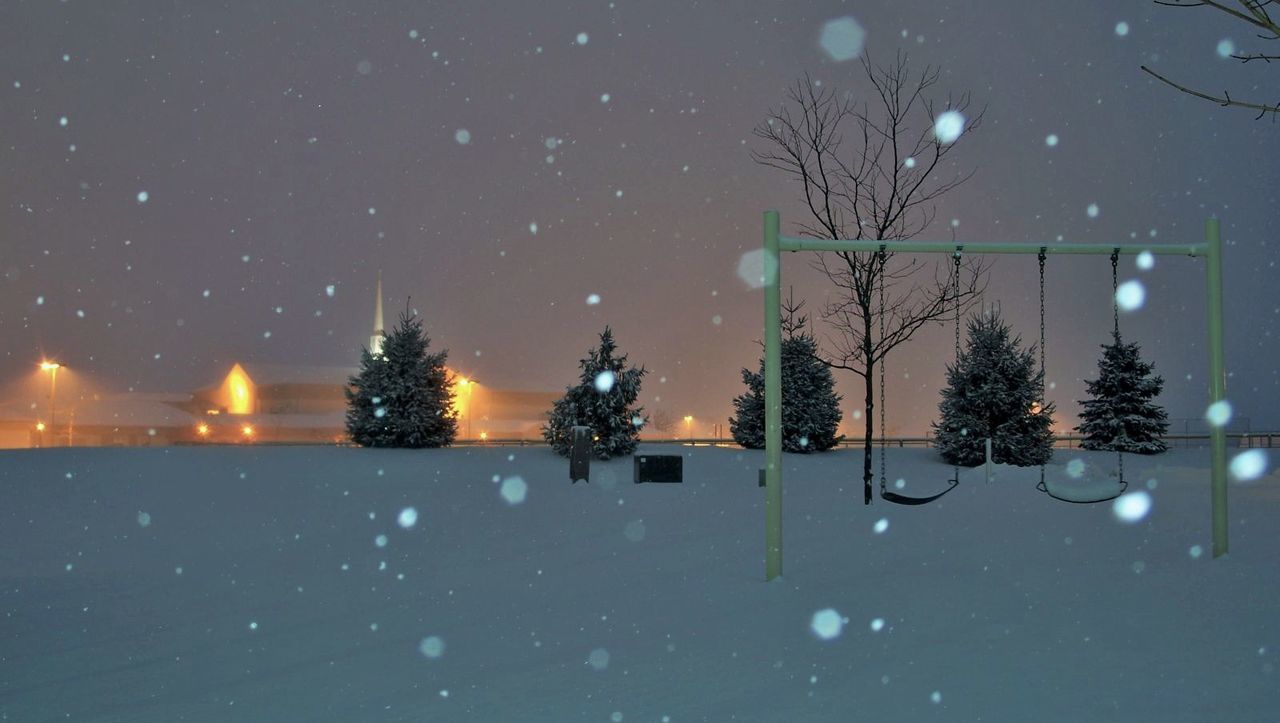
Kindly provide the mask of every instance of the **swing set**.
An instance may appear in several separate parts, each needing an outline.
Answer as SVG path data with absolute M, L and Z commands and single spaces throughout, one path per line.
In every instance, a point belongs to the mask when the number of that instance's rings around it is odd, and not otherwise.
M 1041 372 L 1045 369 L 1044 274 L 1048 254 L 1084 254 L 1109 255 L 1112 263 L 1114 330 L 1119 333 L 1118 307 L 1114 306 L 1118 259 L 1121 254 L 1183 255 L 1206 258 L 1210 403 L 1222 401 L 1225 395 L 1225 365 L 1223 347 L 1222 250 L 1219 219 L 1207 219 L 1204 244 L 1133 245 L 990 243 L 965 244 L 921 241 L 871 241 L 807 239 L 781 236 L 779 212 L 772 210 L 764 212 L 765 342 L 765 404 L 766 582 L 782 574 L 782 542 L 781 301 L 780 297 L 781 251 L 877 252 L 882 263 L 891 251 L 952 254 L 957 292 L 962 254 L 1037 254 L 1040 274 L 1040 340 Z M 1228 552 L 1226 450 L 1225 428 L 1218 425 L 1210 427 L 1213 558 Z M 880 497 L 889 503 L 922 506 L 943 496 L 959 485 L 958 465 L 944 490 L 928 497 L 911 497 L 887 490 L 884 458 L 885 440 L 884 366 L 882 361 L 880 383 L 881 431 Z M 1041 481 L 1036 488 L 1063 502 L 1090 504 L 1115 499 L 1125 490 L 1122 453 L 1118 452 L 1120 471 L 1119 483 L 1101 494 L 1086 494 L 1045 478 L 1045 467 L 1041 465 Z M 957 294 L 955 345 L 959 357 L 959 307 Z M 871 493 L 869 483 L 863 497 L 870 505 Z M 880 307 L 884 307 L 883 283 L 879 290 Z M 880 334 L 884 336 L 884 315 L 880 314 Z

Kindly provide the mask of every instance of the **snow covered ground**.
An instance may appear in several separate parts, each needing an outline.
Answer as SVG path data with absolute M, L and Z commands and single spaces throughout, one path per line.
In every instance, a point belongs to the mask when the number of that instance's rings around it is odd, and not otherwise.
M 709 447 L 644 446 L 648 452 L 685 453 L 684 485 L 632 484 L 631 458 L 593 463 L 591 484 L 569 484 L 566 462 L 544 447 L 411 451 L 313 447 L 22 450 L 0 452 L 0 719 L 15 721 L 671 721 L 1280 721 L 1280 482 L 1275 473 L 1231 486 L 1231 554 L 1211 561 L 1207 449 L 1179 449 L 1157 458 L 1126 457 L 1126 475 L 1151 496 L 1150 512 L 1136 521 L 1123 520 L 1110 505 L 1080 506 L 1055 502 L 1034 489 L 1039 471 L 1003 468 L 989 485 L 979 469 L 965 472 L 959 489 L 925 508 L 862 504 L 859 450 L 785 457 L 785 575 L 763 582 L 764 492 L 756 484 L 764 453 Z M 949 471 L 929 449 L 894 450 L 888 458 L 890 478 L 904 477 L 909 495 L 941 490 Z M 1113 457 L 1059 449 L 1051 474 L 1077 458 L 1110 472 Z

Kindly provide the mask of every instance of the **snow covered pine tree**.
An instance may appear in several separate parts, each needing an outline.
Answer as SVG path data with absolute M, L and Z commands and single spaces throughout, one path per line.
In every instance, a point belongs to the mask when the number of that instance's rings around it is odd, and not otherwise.
M 593 436 L 592 453 L 600 461 L 631 454 L 637 447 L 641 427 L 646 423 L 642 407 L 632 407 L 638 396 L 645 369 L 626 368 L 627 355 L 615 358 L 616 345 L 610 328 L 606 326 L 600 337 L 600 347 L 588 350 L 588 357 L 580 360 L 580 379 L 578 385 L 566 388 L 566 394 L 554 403 L 547 424 L 542 427 L 543 437 L 560 456 L 568 456 L 572 443 L 572 426 L 590 426 Z
M 1106 450 L 1145 454 L 1154 454 L 1166 451 L 1167 447 L 1161 438 L 1168 428 L 1167 415 L 1163 408 L 1151 401 L 1162 392 L 1163 380 L 1160 376 L 1151 376 L 1155 365 L 1142 361 L 1138 344 L 1124 344 L 1118 333 L 1113 332 L 1113 343 L 1102 345 L 1103 355 L 1098 362 L 1098 380 L 1085 380 L 1090 399 L 1082 400 L 1081 425 L 1075 428 L 1085 436 L 1081 447 L 1092 450 Z
M 360 372 L 350 378 L 346 395 L 348 403 L 346 426 L 348 434 L 356 444 L 371 447 L 439 447 L 451 445 L 457 434 L 457 419 L 453 404 L 452 382 L 445 367 L 447 349 L 432 355 L 426 352 L 430 342 L 419 319 L 407 311 L 401 314 L 397 327 L 389 334 L 385 334 L 381 354 L 373 356 L 367 348 L 362 350 Z
M 834 393 L 834 380 L 830 369 L 817 356 L 817 341 L 812 335 L 800 333 L 785 339 L 781 345 L 782 449 L 787 452 L 806 453 L 831 449 L 844 438 L 835 433 L 842 418 L 839 403 L 842 398 Z M 741 370 L 743 381 L 748 387 L 748 392 L 734 399 L 733 404 L 737 414 L 729 420 L 731 434 L 737 443 L 747 449 L 763 449 L 765 445 L 764 414 L 764 362 L 761 358 L 759 372 L 754 373 L 745 368 Z
M 947 463 L 970 467 L 983 463 L 985 456 L 985 439 L 991 437 L 993 462 L 1023 466 L 1044 464 L 1051 457 L 1053 437 L 1051 430 L 1054 403 L 1039 406 L 1044 382 L 1042 372 L 1036 370 L 1033 347 L 1022 351 L 1020 337 L 1011 338 L 1010 329 L 1000 318 L 997 310 L 968 319 L 966 349 L 961 353 L 958 363 L 947 367 L 947 386 L 943 389 L 940 407 L 941 421 L 932 424 L 936 445 Z

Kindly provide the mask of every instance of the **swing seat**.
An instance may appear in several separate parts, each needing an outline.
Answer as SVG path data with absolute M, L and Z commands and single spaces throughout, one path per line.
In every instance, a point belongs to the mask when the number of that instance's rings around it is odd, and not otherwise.
M 1097 484 L 1086 486 L 1069 486 L 1046 478 L 1045 483 L 1037 485 L 1037 489 L 1060 501 L 1079 504 L 1091 504 L 1104 502 L 1116 499 L 1126 491 L 1128 483 L 1122 480 L 1117 483 Z
M 938 499 L 957 487 L 959 483 L 958 479 L 948 479 L 949 486 L 942 491 L 934 495 L 926 497 L 911 497 L 888 491 L 882 483 L 880 493 L 881 498 L 891 503 L 905 505 L 921 505 L 929 503 Z

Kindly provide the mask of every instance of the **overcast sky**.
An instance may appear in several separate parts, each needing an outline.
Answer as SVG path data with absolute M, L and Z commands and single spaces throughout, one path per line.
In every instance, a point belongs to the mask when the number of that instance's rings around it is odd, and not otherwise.
M 552 390 L 576 382 L 577 363 L 608 323 L 631 361 L 649 368 L 641 398 L 647 409 L 697 417 L 699 434 L 731 415 L 742 366 L 756 367 L 762 335 L 762 293 L 738 278 L 739 259 L 761 245 L 761 212 L 777 207 L 787 234 L 803 216 L 795 184 L 749 157 L 762 146 L 750 133 L 801 74 L 859 96 L 868 90 L 857 61 L 834 62 L 818 43 L 825 22 L 848 16 L 862 25 L 873 61 L 906 49 L 914 67 L 941 65 L 940 95 L 970 91 L 987 116 L 951 157 L 974 178 L 938 202 L 937 220 L 921 239 L 962 241 L 1199 242 L 1206 216 L 1220 216 L 1226 241 L 1228 394 L 1252 427 L 1280 428 L 1280 305 L 1275 266 L 1280 125 L 1179 93 L 1139 71 L 1141 63 L 1208 92 L 1275 103 L 1280 72 L 1219 57 L 1220 40 L 1262 50 L 1245 25 L 1209 8 L 1164 8 L 1145 0 L 924 2 L 461 1 L 457 2 L 9 2 L 0 5 L 0 383 L 31 376 L 43 353 L 109 388 L 183 392 L 215 382 L 234 361 L 354 366 L 370 332 L 376 275 L 383 272 L 388 322 L 410 299 L 452 367 L 493 386 Z M 1203 261 L 1161 256 L 1148 272 L 1123 259 L 1122 279 L 1141 278 L 1148 300 L 1121 325 L 1169 382 L 1162 400 L 1173 419 L 1203 415 L 1207 380 Z M 1054 258 L 1049 260 L 1049 373 L 1064 421 L 1070 424 L 1111 322 L 1107 258 Z M 952 331 L 928 327 L 890 361 L 889 432 L 922 434 L 935 413 Z M 1037 337 L 1034 257 L 996 258 L 987 296 L 1029 342 Z M 784 279 L 816 312 L 825 286 L 799 254 L 785 257 Z M 848 421 L 862 398 L 856 376 L 836 373 Z

